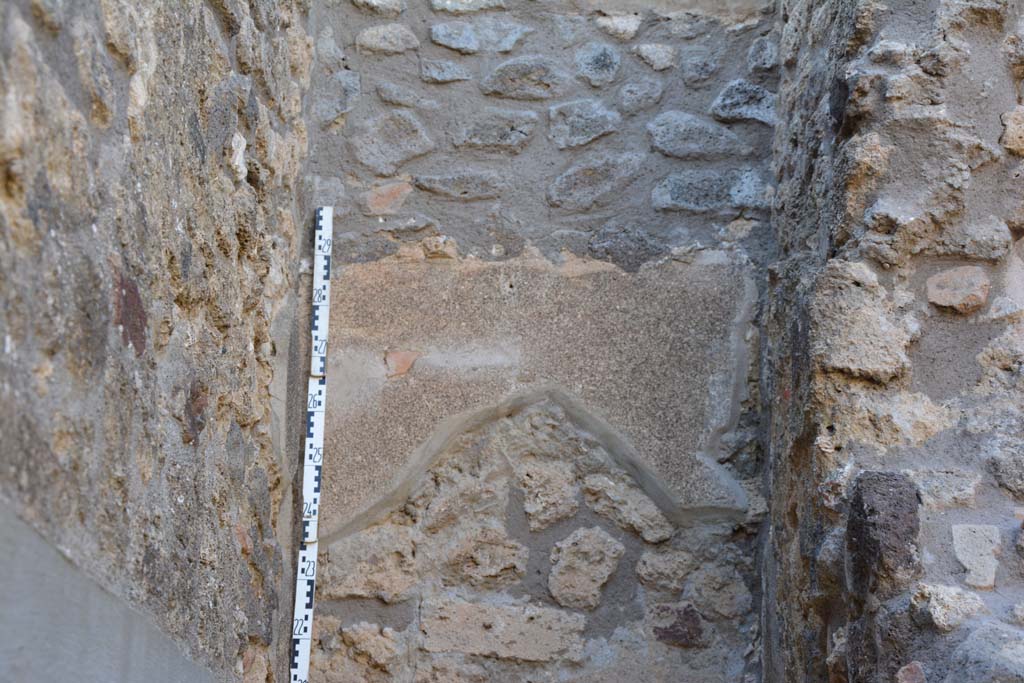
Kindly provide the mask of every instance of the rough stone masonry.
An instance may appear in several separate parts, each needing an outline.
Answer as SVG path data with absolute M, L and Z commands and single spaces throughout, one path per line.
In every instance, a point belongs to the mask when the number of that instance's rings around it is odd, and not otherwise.
M 623 681 L 1024 683 L 1024 180 L 1024 7 L 1019 0 L 537 0 L 8 0 L 0 13 L 0 500 L 19 525 L 4 551 L 19 580 L 1 578 L 0 678 L 45 680 L 83 660 L 102 678 L 287 682 L 308 333 L 312 209 L 336 207 L 326 447 L 311 681 L 346 682 Z M 90 597 L 22 589 L 26 565 Z M 60 643 L 29 636 L 50 615 L 64 610 Z M 97 623 L 143 623 L 139 639 L 74 625 Z

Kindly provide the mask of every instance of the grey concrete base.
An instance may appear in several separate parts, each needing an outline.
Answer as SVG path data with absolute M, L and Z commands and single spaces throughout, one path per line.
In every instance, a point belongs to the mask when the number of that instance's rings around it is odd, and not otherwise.
M 0 631 L 0 681 L 32 681 L 36 683 L 96 682 L 197 683 L 216 680 L 212 674 L 186 658 L 176 645 L 144 617 L 131 609 L 120 599 L 110 594 L 71 564 L 14 513 L 8 505 L 0 504 Z

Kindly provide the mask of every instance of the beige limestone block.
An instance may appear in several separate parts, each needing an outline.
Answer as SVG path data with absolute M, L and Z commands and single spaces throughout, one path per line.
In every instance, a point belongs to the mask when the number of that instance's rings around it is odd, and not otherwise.
M 580 661 L 583 643 L 582 636 L 585 620 L 583 615 L 532 605 L 497 605 L 468 602 L 457 598 L 437 597 L 424 601 L 420 629 L 423 634 L 421 647 L 429 652 L 441 653 L 450 652 L 530 662 L 545 662 L 557 660 Z
M 601 598 L 601 589 L 615 571 L 625 549 L 623 545 L 599 527 L 577 530 L 554 547 L 551 554 L 551 570 L 548 583 L 551 594 L 558 603 L 564 607 L 589 610 L 597 607 Z
M 976 490 L 982 479 L 980 473 L 954 468 L 942 470 L 905 470 L 904 473 L 912 479 L 917 486 L 921 496 L 922 503 L 926 509 L 935 510 L 963 507 L 974 507 Z
M 1012 110 L 1002 114 L 1001 119 L 1004 127 L 1004 131 L 1000 141 L 1003 146 L 1011 152 L 1018 155 L 1024 155 L 1024 106 L 1017 106 Z
M 994 587 L 998 561 L 997 557 L 1001 547 L 999 528 L 990 525 L 960 524 L 952 527 L 954 553 L 958 561 L 968 572 L 964 580 L 967 585 L 982 589 L 990 589 Z
M 536 458 L 530 458 L 514 462 L 513 466 L 518 483 L 524 494 L 524 508 L 527 515 L 530 529 L 536 531 L 543 529 L 560 520 L 565 519 L 575 514 L 578 506 L 577 499 L 578 489 L 573 463 L 544 461 Z
M 481 528 L 475 526 L 456 534 L 452 542 L 444 546 L 444 564 L 454 582 L 460 583 L 464 582 L 472 586 L 495 586 L 508 585 L 519 581 L 525 573 L 529 555 L 529 549 L 508 536 L 504 529 L 489 526 Z
M 597 474 L 586 477 L 584 484 L 585 501 L 597 513 L 613 521 L 623 528 L 638 533 L 648 543 L 657 543 L 670 539 L 674 532 L 674 528 L 657 507 L 643 492 L 640 488 L 626 481 L 612 479 L 605 475 Z
M 987 300 L 991 285 L 988 277 L 984 270 L 977 266 L 964 266 L 950 269 L 929 277 L 926 284 L 928 300 L 937 307 L 948 308 L 964 314 L 971 313 L 982 307 Z
M 911 607 L 917 611 L 927 614 L 934 626 L 943 633 L 947 633 L 955 629 L 972 616 L 987 611 L 984 603 L 978 595 L 957 587 L 934 584 L 920 584 L 911 598 Z
M 688 574 L 696 568 L 697 564 L 693 556 L 684 550 L 668 550 L 663 552 L 653 551 L 647 551 L 642 554 L 636 566 L 636 572 L 640 581 L 645 587 L 655 590 L 669 592 L 677 592 L 681 590 Z
M 327 549 L 327 560 L 317 587 L 320 594 L 328 598 L 347 598 L 352 597 L 377 598 L 389 603 L 406 599 L 418 580 L 416 553 L 415 549 L 417 532 L 410 527 L 384 523 L 351 535 L 331 543 Z

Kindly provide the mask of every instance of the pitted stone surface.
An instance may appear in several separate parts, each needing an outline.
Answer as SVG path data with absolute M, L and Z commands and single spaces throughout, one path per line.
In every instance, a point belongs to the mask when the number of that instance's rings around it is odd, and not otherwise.
M 686 159 L 703 159 L 721 157 L 737 157 L 749 154 L 751 150 L 728 128 L 685 112 L 677 111 L 666 111 L 652 120 L 647 126 L 654 148 L 665 155 Z
M 565 75 L 553 61 L 544 57 L 533 56 L 514 58 L 499 65 L 480 83 L 484 94 L 516 100 L 544 100 L 560 95 L 564 89 Z
M 642 77 L 623 85 L 619 90 L 618 99 L 619 108 L 626 113 L 636 113 L 651 108 L 661 100 L 664 88 L 660 80 L 653 77 Z
M 598 527 L 579 529 L 562 541 L 556 544 L 551 555 L 551 569 L 548 581 L 549 590 L 556 601 L 565 608 L 591 610 L 597 607 L 601 600 L 601 589 L 615 571 L 625 550 L 622 544 Z
M 775 95 L 759 85 L 743 80 L 734 80 L 727 85 L 712 104 L 710 112 L 716 119 L 727 122 L 750 120 L 770 125 L 774 125 L 776 121 L 775 106 Z
M 646 542 L 655 543 L 667 540 L 673 534 L 673 527 L 653 502 L 640 489 L 628 482 L 613 479 L 604 475 L 596 474 L 587 477 L 584 484 L 584 492 L 587 503 L 595 512 L 613 521 L 622 527 L 639 533 Z
M 954 586 L 947 586 L 932 584 L 921 584 L 911 598 L 911 608 L 925 612 L 933 625 L 942 632 L 950 632 L 975 615 L 987 610 L 980 596 Z
M 548 203 L 553 206 L 571 210 L 582 210 L 606 204 L 641 171 L 644 156 L 637 154 L 610 155 L 605 154 L 592 156 L 565 171 L 554 180 L 547 194 Z
M 677 51 L 673 46 L 659 43 L 642 44 L 635 47 L 634 52 L 643 62 L 656 71 L 662 71 L 673 68 L 677 63 Z
M 621 57 L 617 49 L 607 43 L 590 42 L 578 49 L 575 54 L 575 63 L 578 74 L 592 86 L 597 87 L 605 86 L 615 81 L 618 75 L 621 62 Z
M 1001 549 L 1001 541 L 998 527 L 991 525 L 963 524 L 954 524 L 952 528 L 953 549 L 956 557 L 967 573 L 963 581 L 972 588 L 989 589 L 995 587 L 996 573 L 999 564 L 998 556 Z
M 735 215 L 743 208 L 766 208 L 768 200 L 767 194 L 768 188 L 756 170 L 747 169 L 722 172 L 707 170 L 690 170 L 670 175 L 653 188 L 651 197 L 654 208 L 666 211 L 683 211 L 696 213 L 718 212 Z
M 536 113 L 526 110 L 508 110 L 493 108 L 487 108 L 475 116 L 454 134 L 454 144 L 458 147 L 466 147 L 518 153 L 527 145 L 539 119 Z
M 617 130 L 621 121 L 621 116 L 616 112 L 605 107 L 597 100 L 577 100 L 551 107 L 549 111 L 549 136 L 559 149 L 578 147 Z

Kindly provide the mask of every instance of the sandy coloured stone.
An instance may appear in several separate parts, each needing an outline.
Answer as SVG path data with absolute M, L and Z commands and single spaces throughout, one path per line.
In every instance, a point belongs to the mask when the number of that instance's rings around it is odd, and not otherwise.
M 354 653 L 364 656 L 375 666 L 386 672 L 391 672 L 394 665 L 404 649 L 396 637 L 395 631 L 391 628 L 365 622 L 360 622 L 349 626 L 344 627 L 341 631 L 341 639 L 344 644 L 351 648 Z
M 615 571 L 625 550 L 623 545 L 598 526 L 575 531 L 553 548 L 550 559 L 552 566 L 548 581 L 548 588 L 553 598 L 564 607 L 576 609 L 591 610 L 597 607 L 601 599 L 601 589 Z
M 560 95 L 565 85 L 565 76 L 554 61 L 541 56 L 525 56 L 511 59 L 497 66 L 481 83 L 481 88 L 484 94 L 510 99 L 525 100 L 539 100 L 548 99 Z
M 665 155 L 685 159 L 704 159 L 743 156 L 751 153 L 751 148 L 742 142 L 737 135 L 727 128 L 719 124 L 685 112 L 670 110 L 661 113 L 646 126 L 655 149 Z
M 626 113 L 636 113 L 652 107 L 659 102 L 663 94 L 663 85 L 659 79 L 652 77 L 643 77 L 625 84 L 620 88 L 617 99 L 619 108 Z
M 617 49 L 608 44 L 599 42 L 591 42 L 584 45 L 577 50 L 574 57 L 577 73 L 593 87 L 601 87 L 609 84 L 615 80 L 618 74 L 621 62 L 621 58 Z
M 598 514 L 611 520 L 623 528 L 637 533 L 648 543 L 657 543 L 670 539 L 674 532 L 674 527 L 645 493 L 635 484 L 622 480 L 614 480 L 603 474 L 588 475 L 584 481 L 584 492 L 587 505 Z
M 353 4 L 357 7 L 377 14 L 386 17 L 397 17 L 405 10 L 405 4 L 404 0 L 352 0 Z
M 539 119 L 538 115 L 531 111 L 504 110 L 493 108 L 486 108 L 465 123 L 455 134 L 453 141 L 456 147 L 465 147 L 519 153 L 527 145 Z
M 648 550 L 642 554 L 636 565 L 636 573 L 641 583 L 646 587 L 653 590 L 676 593 L 682 589 L 687 576 L 697 567 L 697 562 L 691 554 L 683 550 L 669 549 L 661 552 Z
M 324 126 L 328 126 L 353 109 L 361 96 L 361 80 L 359 74 L 351 71 L 341 70 L 330 75 L 324 87 L 314 94 L 312 105 L 312 115 L 317 122 Z
M 397 181 L 375 186 L 360 195 L 360 206 L 363 213 L 370 216 L 394 214 L 399 210 L 407 197 L 413 190 L 412 185 L 405 181 Z
M 1009 151 L 1019 156 L 1024 156 L 1024 106 L 1019 105 L 1012 110 L 1002 114 L 1001 119 L 1004 127 L 1004 131 L 1000 140 L 1001 144 Z
M 687 581 L 683 596 L 697 607 L 703 614 L 710 615 L 715 614 L 727 618 L 737 618 L 749 612 L 752 608 L 753 598 L 742 577 L 734 566 L 718 565 L 704 563 L 700 568 L 693 572 Z
M 651 201 L 654 208 L 660 211 L 680 211 L 692 213 L 726 212 L 735 215 L 742 208 L 768 209 L 768 188 L 758 170 L 749 168 L 722 172 L 704 169 L 690 169 L 671 174 L 656 185 L 651 192 Z
M 549 136 L 559 149 L 582 146 L 600 137 L 617 131 L 622 117 L 616 112 L 607 108 L 599 100 L 576 100 L 554 106 L 549 109 Z
M 952 309 L 960 313 L 969 314 L 979 309 L 986 303 L 991 287 L 989 279 L 984 270 L 978 266 L 962 266 L 943 271 L 928 278 L 926 284 L 928 301 L 939 307 Z
M 393 23 L 368 27 L 359 32 L 356 37 L 356 46 L 362 50 L 386 54 L 399 54 L 419 47 L 420 42 L 413 32 L 403 24 Z
M 930 470 L 904 471 L 918 487 L 922 503 L 926 509 L 935 510 L 973 506 L 977 487 L 981 484 L 982 476 L 976 472 L 960 469 L 946 469 L 944 470 Z
M 617 39 L 623 41 L 631 40 L 637 33 L 643 22 L 643 16 L 639 13 L 630 13 L 626 14 L 613 14 L 600 16 L 596 18 L 595 22 L 598 27 L 608 34 Z
M 959 524 L 952 526 L 953 549 L 956 558 L 967 572 L 964 582 L 971 587 L 982 589 L 990 589 L 994 587 L 1001 543 L 999 528 L 991 525 Z
M 761 86 L 741 79 L 730 81 L 711 105 L 710 112 L 713 117 L 723 122 L 748 121 L 755 121 L 769 125 L 774 125 L 776 121 L 776 96 Z
M 413 182 L 417 188 L 449 199 L 468 201 L 487 199 L 492 199 L 498 197 L 506 187 L 501 175 L 494 171 L 482 169 L 474 169 L 447 175 L 415 176 Z
M 577 499 L 578 491 L 575 471 L 571 462 L 549 461 L 528 457 L 512 462 L 518 484 L 523 492 L 523 503 L 531 531 L 539 531 L 573 515 L 578 507 Z
M 327 561 L 323 562 L 316 589 L 326 598 L 377 598 L 389 603 L 401 601 L 407 598 L 418 579 L 415 545 L 417 534 L 411 527 L 382 524 L 353 534 L 332 543 L 327 548 Z
M 680 71 L 684 83 L 692 87 L 701 87 L 708 83 L 720 68 L 720 63 L 714 51 L 703 45 L 692 45 L 681 50 Z
M 529 549 L 508 536 L 504 529 L 491 526 L 473 527 L 457 534 L 455 540 L 444 549 L 445 565 L 456 584 L 465 583 L 474 587 L 511 585 L 517 582 L 525 575 L 529 554 Z
M 428 135 L 425 127 L 412 113 L 401 110 L 395 110 L 380 115 L 364 123 L 351 138 L 351 144 L 355 157 L 361 162 L 379 175 L 393 175 L 401 165 L 410 160 L 434 150 L 435 145 Z
M 920 584 L 911 598 L 911 607 L 918 612 L 925 613 L 936 628 L 944 634 L 952 631 L 974 615 L 987 611 L 984 603 L 978 595 L 954 586 L 947 586 L 935 584 Z
M 675 47 L 665 44 L 652 43 L 638 45 L 633 48 L 633 51 L 643 62 L 656 71 L 660 71 L 669 69 L 675 66 L 677 62 L 677 51 Z
M 423 635 L 421 645 L 425 651 L 439 653 L 459 653 L 526 662 L 579 661 L 582 654 L 583 641 L 582 636 L 585 620 L 583 615 L 529 604 L 521 605 L 500 605 L 473 603 L 453 597 L 439 596 L 426 599 L 422 605 L 420 629 Z

